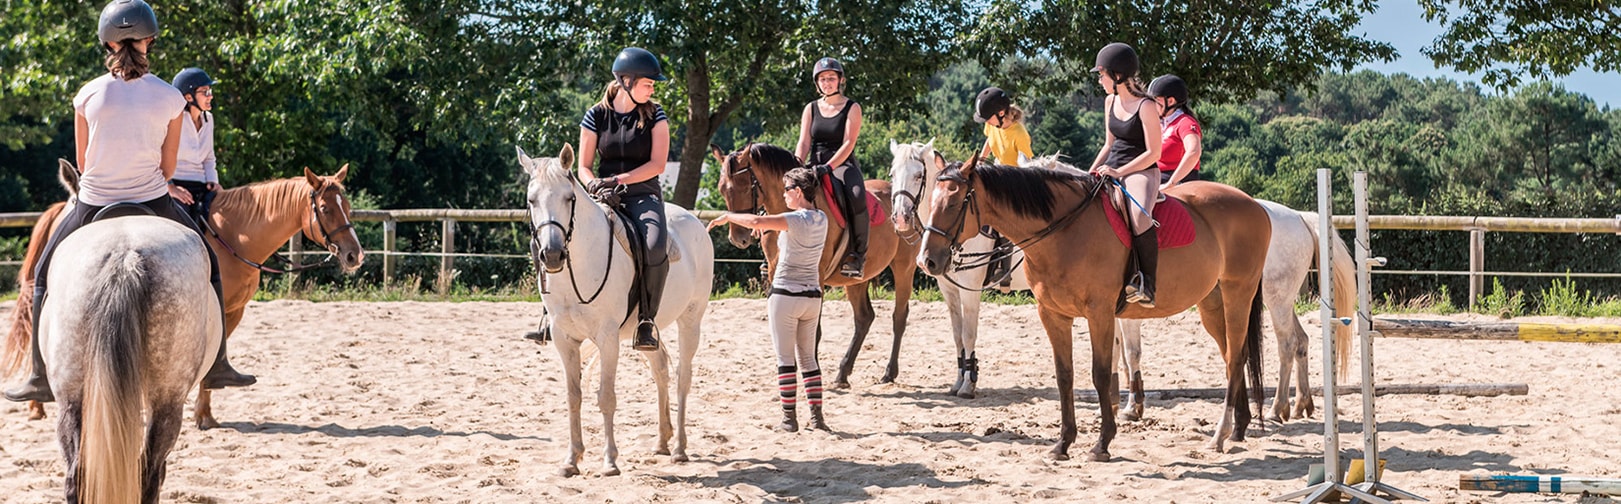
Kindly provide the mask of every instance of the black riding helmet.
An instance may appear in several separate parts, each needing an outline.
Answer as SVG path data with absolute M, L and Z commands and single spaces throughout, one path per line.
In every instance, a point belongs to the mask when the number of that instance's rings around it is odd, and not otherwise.
M 995 87 L 987 87 L 976 96 L 974 120 L 977 123 L 985 123 L 991 118 L 1008 109 L 1012 103 L 1011 97 L 1002 89 Z
M 647 78 L 656 81 L 664 81 L 668 79 L 662 73 L 661 66 L 656 56 L 644 49 L 636 47 L 629 47 L 622 50 L 616 58 L 612 66 L 612 72 L 617 77 L 626 77 L 624 76 Z
M 98 26 L 98 37 L 105 47 L 107 43 L 132 39 L 139 40 L 154 37 L 159 34 L 159 26 L 153 9 L 143 0 L 115 0 L 105 6 L 100 15 Z
M 1176 105 L 1182 105 L 1187 103 L 1189 99 L 1189 90 L 1185 81 L 1176 75 L 1167 74 L 1155 78 L 1149 85 L 1147 89 L 1149 97 L 1164 98 L 1173 98 Z
M 1111 77 L 1117 80 L 1123 80 L 1134 76 L 1139 72 L 1140 66 L 1138 55 L 1132 47 L 1123 43 L 1116 42 L 1107 45 L 1098 52 L 1093 69 L 1094 72 L 1107 71 L 1111 73 Z
M 212 86 L 216 84 L 206 72 L 199 68 L 185 68 L 173 78 L 172 85 L 184 95 L 192 95 L 199 87 Z
M 816 78 L 822 73 L 828 71 L 836 72 L 842 79 L 845 75 L 845 70 L 842 64 L 836 59 L 829 57 L 824 57 L 815 62 L 811 76 L 813 86 L 820 94 L 820 87 L 816 83 Z M 843 90 L 843 84 L 841 83 L 839 89 L 840 94 Z

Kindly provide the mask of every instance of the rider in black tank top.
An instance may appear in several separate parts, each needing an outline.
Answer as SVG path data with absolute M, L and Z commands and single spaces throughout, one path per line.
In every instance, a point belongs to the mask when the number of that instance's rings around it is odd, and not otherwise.
M 1106 124 L 1109 139 L 1092 166 L 1092 173 L 1115 179 L 1125 193 L 1115 204 L 1127 215 L 1133 235 L 1131 249 L 1137 268 L 1125 287 L 1125 300 L 1153 308 L 1158 252 L 1157 231 L 1152 217 L 1160 183 L 1157 162 L 1161 153 L 1160 106 L 1149 98 L 1137 76 L 1140 66 L 1135 50 L 1126 44 L 1112 43 L 1099 51 L 1093 71 L 1098 72 L 1098 79 L 1108 95 L 1105 108 Z
M 818 171 L 829 171 L 846 186 L 849 201 L 843 207 L 850 233 L 850 243 L 840 267 L 840 274 L 857 279 L 861 276 L 868 244 L 869 224 L 863 175 L 853 156 L 853 150 L 842 160 L 835 160 L 847 142 L 853 146 L 854 138 L 849 138 L 852 129 L 859 134 L 861 112 L 859 105 L 843 96 L 845 79 L 842 64 L 831 58 L 823 58 L 815 63 L 812 74 L 815 85 L 822 98 L 806 106 L 797 154 Z M 835 97 L 844 98 L 844 103 L 835 115 L 828 117 L 821 114 L 820 103 L 831 103 Z

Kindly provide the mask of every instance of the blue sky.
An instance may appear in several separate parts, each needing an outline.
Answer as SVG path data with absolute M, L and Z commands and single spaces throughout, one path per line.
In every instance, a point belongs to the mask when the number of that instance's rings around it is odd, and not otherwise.
M 1436 23 L 1424 21 L 1422 10 L 1416 0 L 1386 0 L 1380 2 L 1377 12 L 1364 19 L 1358 28 L 1370 38 L 1392 44 L 1399 53 L 1398 59 L 1389 63 L 1365 64 L 1358 67 L 1386 73 L 1405 73 L 1420 77 L 1447 77 L 1455 80 L 1479 82 L 1479 74 L 1466 74 L 1450 69 L 1437 69 L 1432 61 L 1420 51 L 1442 33 L 1442 28 Z M 1572 91 L 1585 94 L 1595 100 L 1600 106 L 1621 107 L 1621 73 L 1597 73 L 1590 70 L 1582 70 L 1569 76 L 1556 80 Z

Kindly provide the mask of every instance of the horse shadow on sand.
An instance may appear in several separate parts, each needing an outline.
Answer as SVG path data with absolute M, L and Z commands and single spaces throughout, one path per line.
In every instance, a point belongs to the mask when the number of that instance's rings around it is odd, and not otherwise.
M 958 488 L 978 484 L 973 481 L 941 481 L 933 469 L 918 463 L 873 464 L 838 459 L 802 460 L 772 458 L 768 460 L 754 459 L 735 459 L 715 462 L 720 467 L 714 476 L 660 476 L 669 483 L 697 484 L 707 488 L 726 488 L 741 484 L 757 487 L 771 494 L 765 502 L 780 503 L 793 502 L 844 503 L 868 501 L 881 496 L 872 494 L 868 489 L 924 488 L 937 489 Z
M 902 400 L 902 404 L 923 409 L 971 407 L 972 408 L 1000 407 L 1018 404 L 1038 404 L 1048 400 L 1056 404 L 1058 396 L 1056 387 L 1025 387 L 981 388 L 977 389 L 977 397 L 971 399 L 961 398 L 947 393 L 944 385 L 938 386 L 910 386 L 906 389 L 845 391 L 845 393 L 857 394 L 870 397 Z
M 537 441 L 551 441 L 551 439 L 531 436 L 522 436 L 484 431 L 445 431 L 432 427 L 408 427 L 396 425 L 388 425 L 359 428 L 353 428 L 331 423 L 318 426 L 309 426 L 276 422 L 255 423 L 251 422 L 223 422 L 220 427 L 247 434 L 287 434 L 294 435 L 312 433 L 318 433 L 333 437 L 345 438 L 368 437 L 391 438 L 416 437 L 431 438 L 446 436 L 455 437 L 469 437 L 477 435 L 484 435 L 500 441 L 526 440 Z

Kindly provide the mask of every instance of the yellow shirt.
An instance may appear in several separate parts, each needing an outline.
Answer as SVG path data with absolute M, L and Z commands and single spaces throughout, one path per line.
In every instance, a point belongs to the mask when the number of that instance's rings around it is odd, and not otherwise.
M 1035 156 L 1031 147 L 1031 139 L 1024 125 L 1020 123 L 1014 123 L 1005 128 L 999 128 L 987 123 L 984 127 L 984 133 L 987 137 L 991 155 L 995 157 L 998 164 L 1009 165 L 1016 165 L 1018 160 L 1018 153 L 1024 153 L 1027 158 L 1034 158 Z

